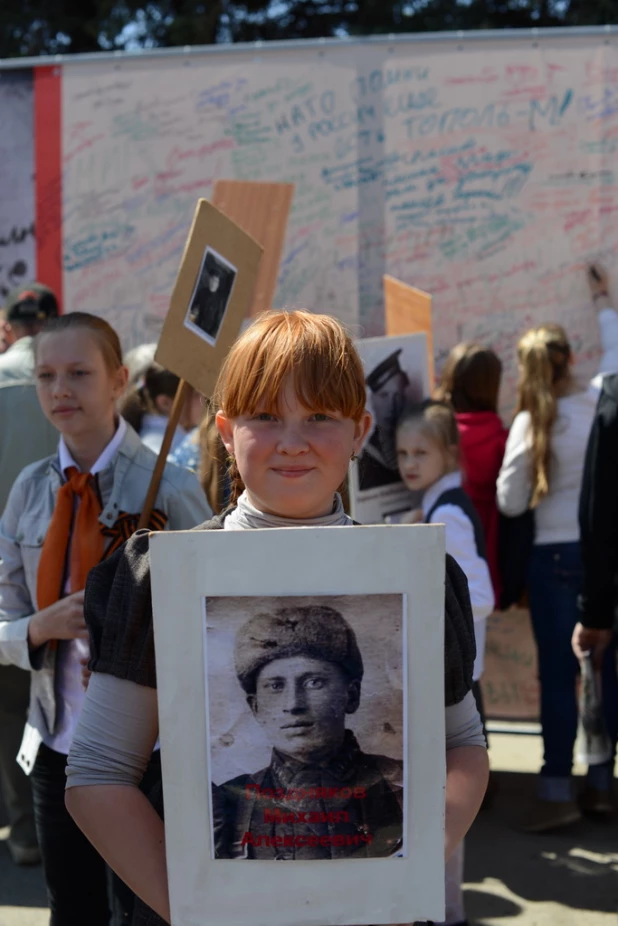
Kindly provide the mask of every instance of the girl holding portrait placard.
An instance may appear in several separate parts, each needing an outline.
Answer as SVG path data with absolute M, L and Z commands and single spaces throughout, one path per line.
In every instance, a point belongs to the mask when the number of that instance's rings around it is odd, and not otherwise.
M 217 424 L 231 461 L 232 507 L 200 529 L 243 530 L 274 527 L 328 525 L 352 526 L 337 492 L 371 425 L 365 406 L 365 379 L 361 361 L 347 333 L 335 319 L 300 311 L 261 315 L 235 343 L 222 369 L 217 392 Z M 67 804 L 76 821 L 114 869 L 152 909 L 144 909 L 138 923 L 159 924 L 170 920 L 160 786 L 148 799 L 137 788 L 158 733 L 156 673 L 153 639 L 147 532 L 139 532 L 113 560 L 109 560 L 92 575 L 88 590 L 86 612 L 94 649 L 87 705 L 69 762 Z M 463 837 L 479 808 L 487 778 L 487 758 L 481 726 L 470 689 L 474 656 L 472 620 L 465 578 L 454 560 L 446 558 L 445 680 L 447 741 L 446 854 L 450 855 Z

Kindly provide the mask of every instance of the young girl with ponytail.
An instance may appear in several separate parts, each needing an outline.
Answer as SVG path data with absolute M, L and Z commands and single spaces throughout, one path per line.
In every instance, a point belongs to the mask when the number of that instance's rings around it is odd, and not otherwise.
M 232 463 L 231 481 L 232 505 L 219 516 L 197 529 L 242 531 L 260 528 L 325 525 L 352 526 L 338 491 L 368 431 L 371 419 L 365 410 L 365 378 L 361 362 L 348 334 L 335 319 L 302 311 L 265 313 L 235 343 L 222 369 L 216 396 L 218 428 Z M 146 797 L 138 788 L 158 733 L 156 671 L 153 638 L 147 530 L 134 535 L 125 548 L 91 574 L 86 597 L 86 617 L 94 647 L 91 678 L 85 708 L 69 760 L 67 804 L 76 821 L 112 867 L 148 905 L 136 915 L 135 924 L 154 926 L 169 921 L 161 784 Z M 484 793 L 487 777 L 487 757 L 482 730 L 471 690 L 474 643 L 472 617 L 465 577 L 452 558 L 446 557 L 445 676 L 447 775 L 446 802 L 446 855 L 450 856 L 474 819 Z
M 578 618 L 577 600 L 582 588 L 582 567 L 579 544 L 578 505 L 586 446 L 598 396 L 597 383 L 582 388 L 573 376 L 573 352 L 564 329 L 553 323 L 528 330 L 518 344 L 519 381 L 517 407 L 497 485 L 498 505 L 505 516 L 517 516 L 532 508 L 535 516 L 535 538 L 529 563 L 528 589 L 531 618 L 538 651 L 544 762 L 539 782 L 538 803 L 521 828 L 531 832 L 541 832 L 571 824 L 580 818 L 582 810 L 603 814 L 611 807 L 610 794 L 613 762 L 590 768 L 585 788 L 576 804 L 572 790 L 571 771 L 577 724 L 576 685 L 578 665 L 571 648 L 571 637 Z M 604 353 L 600 368 L 603 373 L 618 369 L 618 314 L 609 307 L 606 278 L 594 267 L 588 274 L 594 301 L 599 304 L 599 325 Z M 618 702 L 615 673 L 609 671 L 610 660 L 616 658 L 615 647 L 607 655 L 604 676 L 604 700 L 608 707 Z M 616 727 L 615 709 L 611 726 Z
M 12 488 L 0 524 L 0 664 L 12 664 L 31 672 L 30 709 L 18 761 L 31 777 L 36 827 L 42 857 L 53 926 L 109 926 L 106 864 L 70 818 L 64 803 L 67 758 L 85 696 L 81 670 L 89 655 L 88 634 L 84 618 L 84 587 L 89 570 L 120 547 L 136 528 L 156 459 L 117 413 L 116 405 L 125 388 L 127 375 L 117 334 L 105 320 L 78 311 L 50 321 L 35 342 L 35 372 L 38 396 L 44 413 L 60 434 L 58 453 L 24 468 Z M 210 512 L 194 475 L 170 465 L 165 470 L 151 520 L 152 528 L 187 529 Z

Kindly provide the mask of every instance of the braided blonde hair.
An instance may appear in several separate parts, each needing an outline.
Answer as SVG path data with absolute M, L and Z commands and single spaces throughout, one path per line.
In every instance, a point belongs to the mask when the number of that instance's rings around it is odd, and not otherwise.
M 519 342 L 517 352 L 520 371 L 516 412 L 527 411 L 530 415 L 531 446 L 532 452 L 532 494 L 530 507 L 534 509 L 549 492 L 549 472 L 551 457 L 551 432 L 557 417 L 557 384 L 570 377 L 571 348 L 566 333 L 563 328 L 555 324 L 544 324 L 527 332 Z

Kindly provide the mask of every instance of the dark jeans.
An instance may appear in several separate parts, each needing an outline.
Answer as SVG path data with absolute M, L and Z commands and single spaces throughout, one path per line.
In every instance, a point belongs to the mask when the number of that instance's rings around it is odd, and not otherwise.
M 105 862 L 76 825 L 66 810 L 64 800 L 67 756 L 54 752 L 42 743 L 31 776 L 36 827 L 42 856 L 51 916 L 49 926 L 108 926 L 110 919 L 107 885 L 107 872 Z
M 74 822 L 65 807 L 66 764 L 67 756 L 54 752 L 42 743 L 31 775 L 36 825 L 42 857 L 51 914 L 50 926 L 124 926 L 133 922 L 135 896 L 123 882 L 108 869 L 104 861 Z M 153 756 L 140 787 L 147 791 L 161 776 L 160 755 L 158 751 Z
M 577 598 L 581 590 L 583 573 L 579 542 L 559 544 L 535 545 L 530 558 L 528 585 L 531 618 L 538 651 L 539 675 L 541 694 L 541 719 L 544 748 L 544 764 L 541 774 L 547 781 L 541 785 L 541 796 L 555 800 L 567 800 L 570 795 L 570 778 L 578 717 L 576 694 L 576 683 L 579 667 L 571 647 L 571 639 L 574 627 L 579 618 Z M 616 675 L 616 642 L 606 654 L 603 670 L 603 701 L 609 731 L 615 745 L 618 728 L 618 681 Z M 595 770 L 594 783 L 599 786 L 599 772 L 609 787 L 614 760 Z
M 14 666 L 0 666 L 0 788 L 11 828 L 11 839 L 20 846 L 31 847 L 36 846 L 36 837 L 30 781 L 17 763 L 16 759 L 22 739 L 28 711 L 30 684 L 30 673 Z

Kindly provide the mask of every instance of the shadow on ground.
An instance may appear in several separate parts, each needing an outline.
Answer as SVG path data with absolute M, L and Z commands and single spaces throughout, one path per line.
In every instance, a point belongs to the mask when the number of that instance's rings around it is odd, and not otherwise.
M 19 867 L 14 865 L 11 860 L 3 838 L 7 832 L 0 830 L 0 908 L 9 907 L 47 908 L 47 900 L 44 880 L 41 866 L 29 867 Z
M 482 922 L 484 918 L 516 917 L 528 901 L 538 902 L 553 901 L 571 909 L 612 913 L 618 909 L 618 817 L 610 822 L 595 822 L 584 820 L 561 831 L 539 835 L 518 833 L 515 827 L 535 798 L 536 779 L 534 775 L 502 772 L 492 774 L 495 781 L 495 794 L 489 807 L 481 811 L 466 841 L 466 882 L 473 885 L 466 893 L 466 907 L 471 919 Z M 502 883 L 515 898 L 514 902 L 482 887 L 487 878 Z M 517 897 L 522 899 L 521 907 L 516 903 Z
M 553 901 L 575 911 L 614 913 L 618 908 L 618 819 L 606 824 L 583 821 L 564 831 L 537 836 L 517 832 L 514 826 L 535 798 L 536 776 L 516 773 L 495 773 L 496 790 L 492 805 L 480 813 L 466 842 L 466 907 L 470 921 L 479 924 L 504 920 L 521 916 L 529 902 Z M 0 831 L 0 907 L 47 907 L 41 867 L 29 869 L 13 867 L 3 842 L 5 831 Z M 536 916 L 524 922 L 534 924 Z

